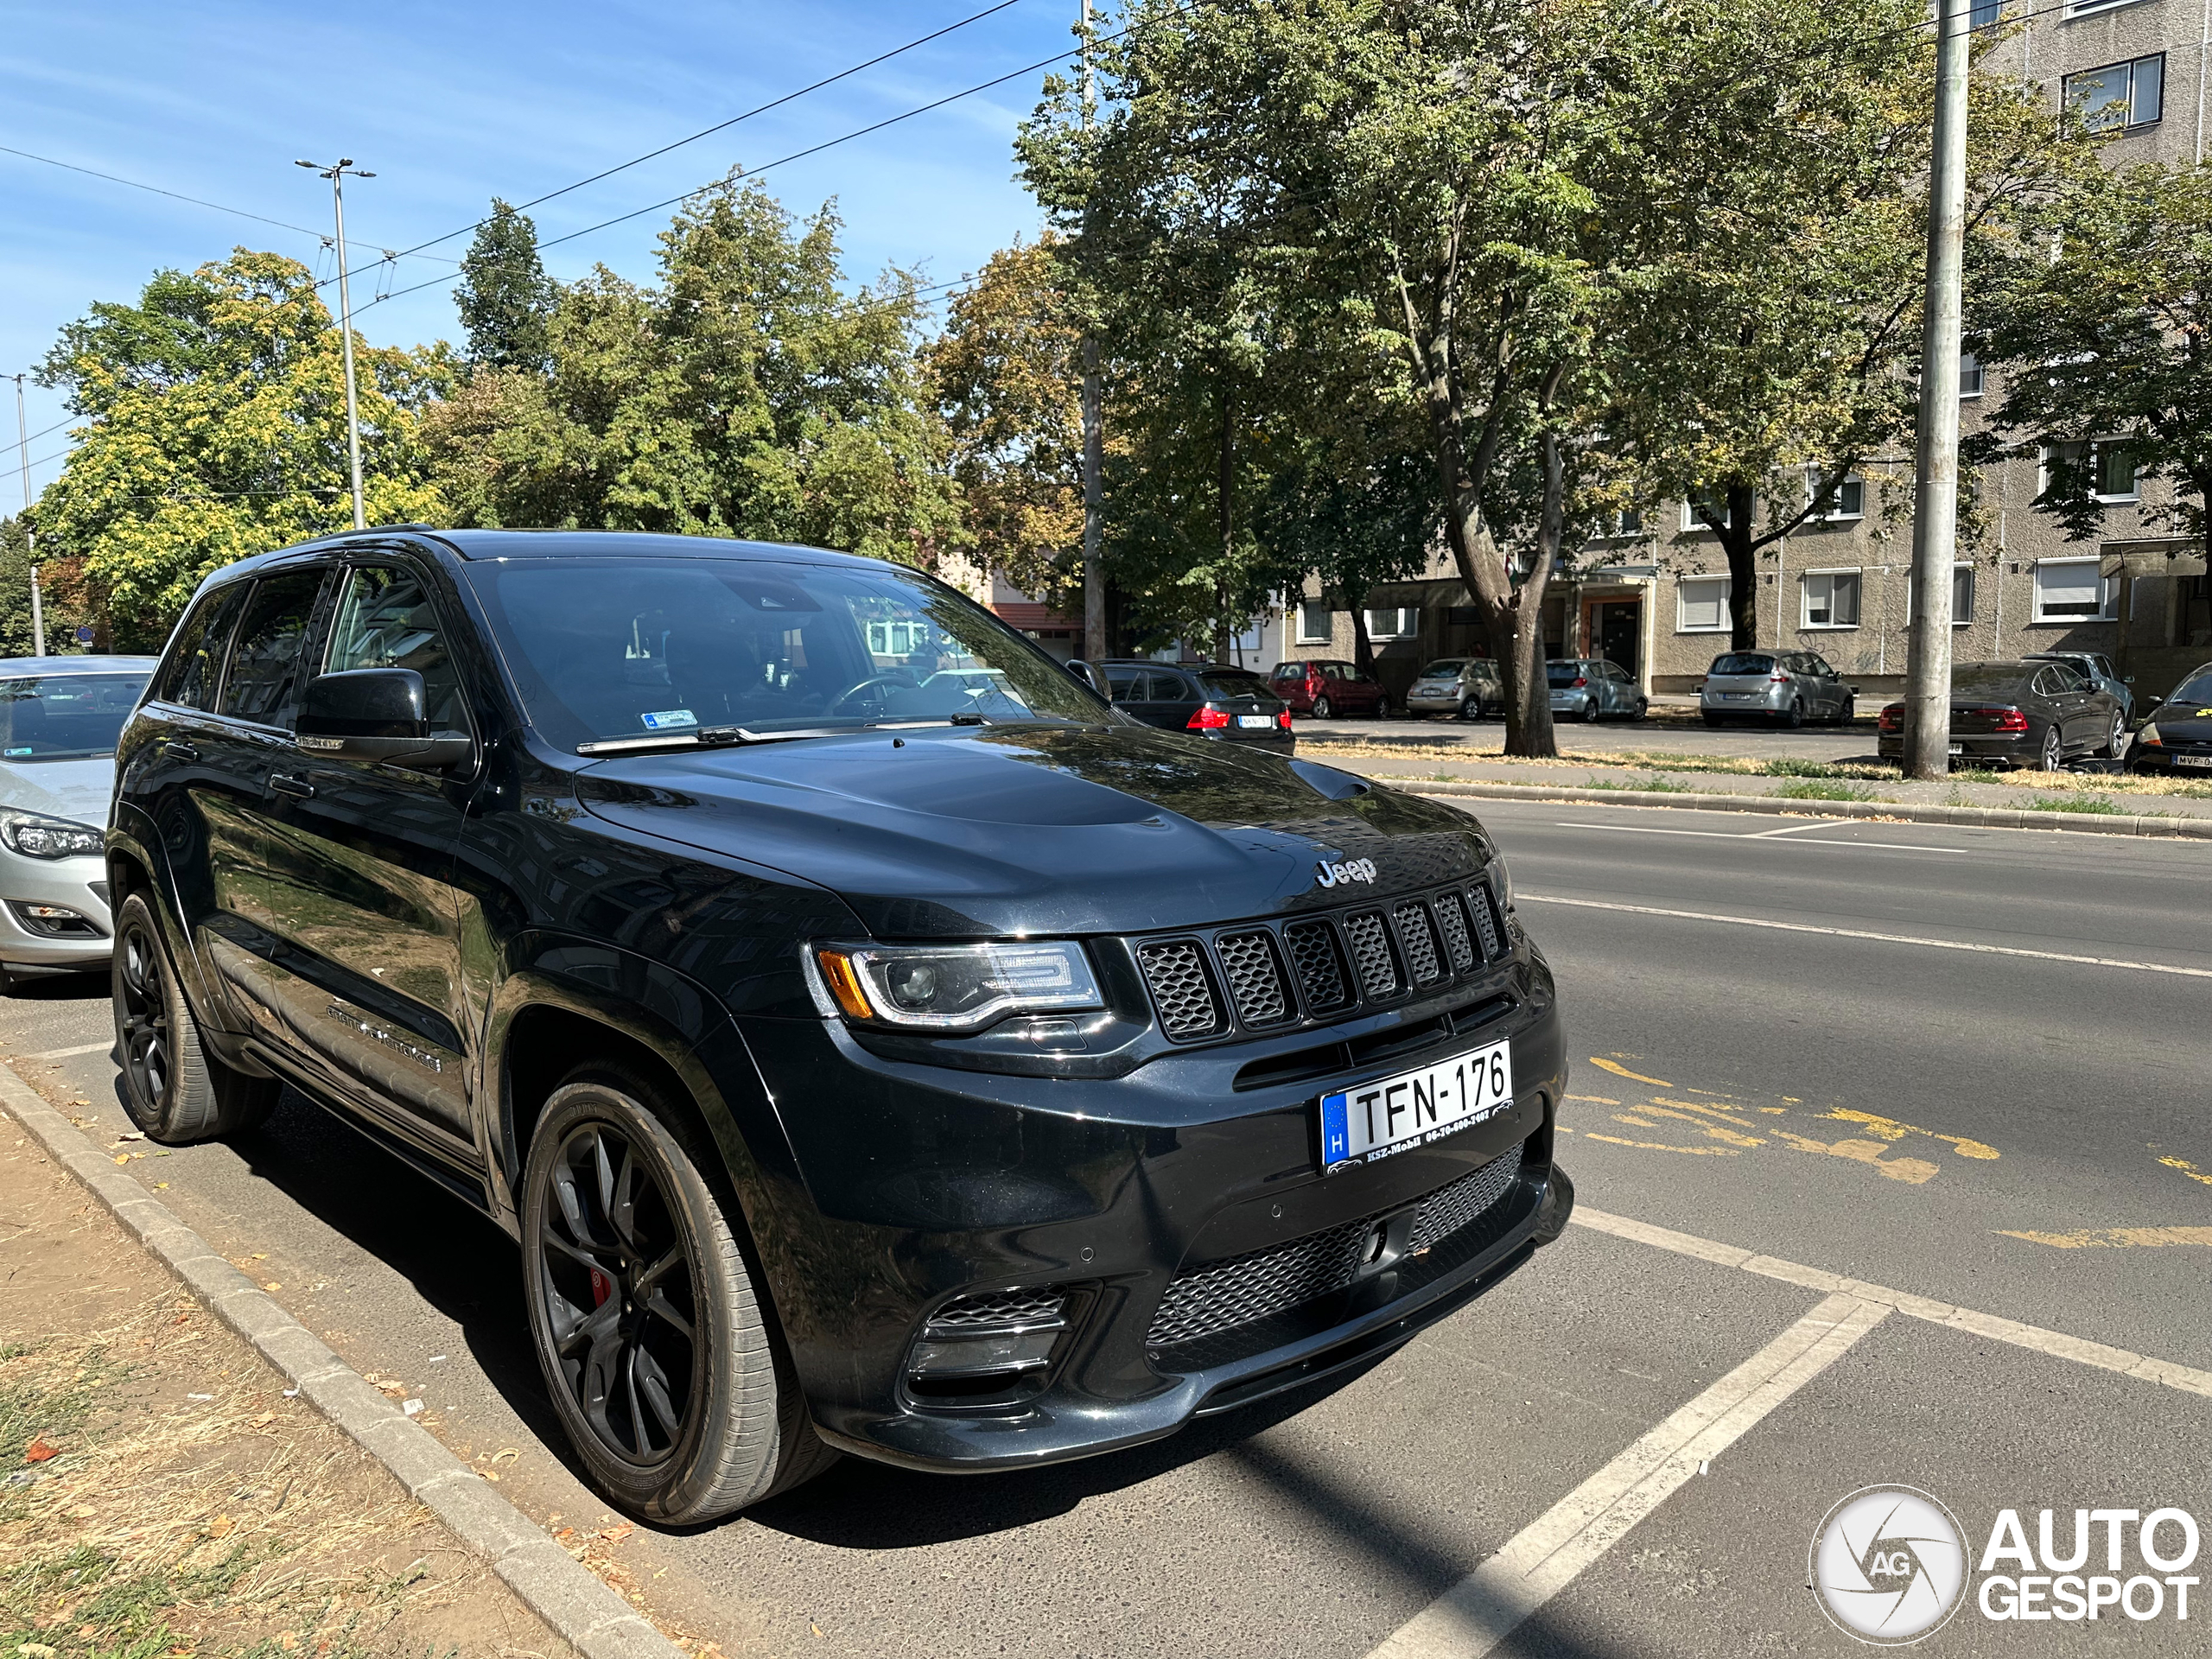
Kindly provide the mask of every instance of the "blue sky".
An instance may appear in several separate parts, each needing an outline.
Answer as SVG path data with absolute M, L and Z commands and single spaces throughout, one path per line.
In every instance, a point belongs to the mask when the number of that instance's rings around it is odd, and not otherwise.
M 327 227 L 328 185 L 291 162 L 348 155 L 379 176 L 348 186 L 346 214 L 359 330 L 379 344 L 457 337 L 448 282 L 372 307 L 377 250 L 405 248 L 478 219 L 493 194 L 520 202 L 679 137 L 977 11 L 991 0 L 693 0 L 389 4 L 332 8 L 214 0 L 180 7 L 128 0 L 9 2 L 0 11 L 0 143 L 317 230 Z M 1042 72 L 766 175 L 768 185 L 795 211 L 838 198 L 849 272 L 866 278 L 887 263 L 924 265 L 931 282 L 957 277 L 1038 221 L 1033 204 L 1012 178 L 1011 137 L 1038 98 Z M 316 238 L 0 153 L 0 372 L 33 367 L 62 327 L 97 300 L 133 298 L 152 270 L 218 259 L 239 243 L 315 259 Z M 531 210 L 546 240 L 774 158 L 1054 54 L 1068 47 L 1079 0 L 1020 0 L 1010 9 L 824 91 Z M 568 279 L 598 264 L 645 279 L 664 211 L 548 251 L 550 273 Z M 0 386 L 1 511 L 18 505 L 12 385 Z M 27 389 L 32 432 L 66 418 L 54 393 Z M 399 260 L 391 289 L 451 274 L 451 264 Z M 30 444 L 35 461 L 65 447 L 60 431 Z M 33 468 L 33 493 L 60 472 L 58 457 Z M 425 251 L 457 261 L 466 236 Z

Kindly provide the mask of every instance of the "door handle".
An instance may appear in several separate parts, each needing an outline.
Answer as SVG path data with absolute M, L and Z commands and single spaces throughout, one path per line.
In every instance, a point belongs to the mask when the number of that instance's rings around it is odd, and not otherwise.
M 302 799 L 312 798 L 315 793 L 314 786 L 302 778 L 287 774 L 272 774 L 269 781 L 269 788 L 273 792 Z
M 191 744 L 175 739 L 166 740 L 163 745 L 163 753 L 168 758 L 188 763 L 198 762 L 201 758 L 201 752 Z

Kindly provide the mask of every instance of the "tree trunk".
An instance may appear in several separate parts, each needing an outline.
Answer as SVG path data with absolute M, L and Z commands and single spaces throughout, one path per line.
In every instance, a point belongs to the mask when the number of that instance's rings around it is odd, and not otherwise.
M 1225 376 L 1221 380 L 1221 410 L 1217 482 L 1219 557 L 1214 597 L 1214 657 L 1224 664 L 1232 664 L 1234 652 L 1228 610 L 1228 575 L 1232 565 L 1234 537 L 1232 393 Z
M 1757 649 L 1757 579 L 1752 518 L 1756 501 L 1752 489 L 1748 484 L 1730 484 L 1726 490 L 1726 525 L 1714 530 L 1726 556 L 1730 580 L 1731 649 L 1745 652 Z

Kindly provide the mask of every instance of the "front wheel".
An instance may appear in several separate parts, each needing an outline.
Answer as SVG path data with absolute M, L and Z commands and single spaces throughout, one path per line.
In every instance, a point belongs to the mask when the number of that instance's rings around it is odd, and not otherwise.
M 1586 699 L 1582 710 L 1582 718 L 1585 723 L 1594 724 L 1600 720 L 1600 711 L 1599 701 L 1594 696 Z
M 124 1104 L 131 1118 L 149 1138 L 166 1144 L 183 1144 L 252 1129 L 266 1121 L 282 1093 L 279 1081 L 240 1072 L 205 1053 L 194 1015 L 182 993 L 151 907 L 142 893 L 127 896 L 118 913 L 110 982 Z
M 1649 712 L 1648 699 L 1639 698 L 1634 708 L 1632 717 L 1636 721 L 1643 721 L 1647 719 Z
M 611 1073 L 571 1081 L 553 1094 L 534 1128 L 524 1171 L 521 1222 L 528 1313 L 536 1348 L 556 1414 L 597 1487 L 624 1510 L 660 1525 L 695 1524 L 734 1512 L 812 1476 L 835 1458 L 813 1433 L 803 1397 L 772 1332 L 755 1280 L 721 1205 L 682 1143 L 648 1102 L 647 1087 Z

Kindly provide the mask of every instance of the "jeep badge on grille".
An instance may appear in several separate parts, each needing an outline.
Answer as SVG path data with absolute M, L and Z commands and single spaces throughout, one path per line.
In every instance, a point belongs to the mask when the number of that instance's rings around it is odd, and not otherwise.
M 1325 888 L 1351 882 L 1373 883 L 1378 873 L 1372 860 L 1360 859 L 1337 863 L 1322 861 L 1317 867 L 1317 884 Z

